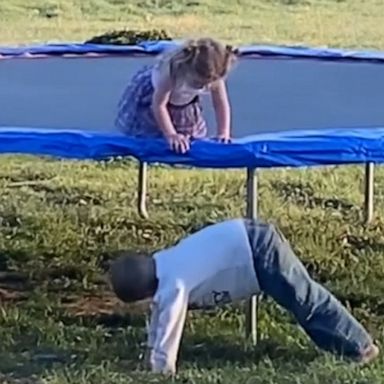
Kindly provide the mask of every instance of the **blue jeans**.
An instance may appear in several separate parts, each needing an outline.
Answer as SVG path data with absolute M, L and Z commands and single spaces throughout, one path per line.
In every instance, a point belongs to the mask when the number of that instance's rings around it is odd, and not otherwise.
M 337 353 L 353 359 L 358 359 L 364 350 L 374 342 L 363 327 L 331 293 L 311 278 L 303 265 L 293 251 L 288 242 L 275 226 L 254 220 L 245 220 L 251 245 L 253 250 L 255 270 L 262 292 L 271 297 L 279 304 L 293 314 L 296 320 L 315 344 L 320 348 L 327 351 Z

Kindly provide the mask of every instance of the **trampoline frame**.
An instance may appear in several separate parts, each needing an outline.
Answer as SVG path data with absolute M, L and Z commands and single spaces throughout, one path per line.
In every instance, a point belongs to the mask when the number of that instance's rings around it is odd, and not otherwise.
M 246 196 L 245 207 L 246 217 L 250 219 L 255 219 L 258 215 L 258 177 L 256 168 L 246 168 Z M 258 322 L 260 302 L 262 295 L 255 295 L 248 300 L 245 313 L 246 320 L 245 335 L 248 340 L 250 338 L 253 345 L 257 345 L 259 338 Z M 374 163 L 366 163 L 365 167 L 364 188 L 364 205 L 365 223 L 369 223 L 373 219 L 374 209 Z M 144 219 L 148 219 L 149 215 L 147 207 L 148 185 L 147 186 L 148 176 L 148 163 L 139 161 L 137 193 L 138 191 L 137 207 L 139 215 Z

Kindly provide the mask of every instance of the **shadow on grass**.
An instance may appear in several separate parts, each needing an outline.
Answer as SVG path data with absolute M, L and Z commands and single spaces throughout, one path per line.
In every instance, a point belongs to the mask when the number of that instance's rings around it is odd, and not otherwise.
M 58 367 L 71 364 L 71 360 L 69 352 L 60 352 L 56 351 L 33 351 L 29 357 L 26 352 L 14 353 L 0 353 L 0 383 L 13 384 L 43 384 L 38 378 L 48 370 Z
M 232 343 L 218 336 L 205 342 L 203 346 L 195 341 L 191 340 L 183 344 L 178 362 L 181 373 L 184 366 L 193 366 L 201 370 L 213 370 L 227 366 L 234 366 L 239 369 L 263 363 L 267 359 L 280 365 L 306 366 L 318 358 L 319 354 L 312 349 L 304 350 L 290 346 L 283 346 L 271 340 L 262 340 L 256 347 L 246 348 L 240 344 Z M 107 356 L 98 354 L 93 356 L 78 354 L 74 360 L 73 351 L 67 350 L 63 351 L 57 350 L 35 350 L 26 356 L 21 352 L 16 354 L 4 356 L 1 355 L 0 371 L 3 375 L 12 376 L 15 380 L 8 383 L 39 383 L 36 378 L 48 371 L 54 369 L 62 369 L 66 367 L 85 367 L 88 363 L 93 365 L 110 362 L 116 371 L 122 369 L 138 367 L 141 362 L 134 357 L 132 352 L 127 353 L 117 350 L 115 354 L 110 349 Z M 116 360 L 120 355 L 121 359 Z
M 236 366 L 242 365 L 257 364 L 267 358 L 273 361 L 277 360 L 280 362 L 292 362 L 309 363 L 316 359 L 319 355 L 315 350 L 305 350 L 289 345 L 283 345 L 273 340 L 260 340 L 256 346 L 246 346 L 242 344 L 230 342 L 220 335 L 214 337 L 210 337 L 209 340 L 189 340 L 184 343 L 180 358 L 183 361 L 190 362 L 199 366 L 199 368 L 209 369 L 228 364 L 236 364 Z
M 145 327 L 146 323 L 144 315 L 136 314 L 125 314 L 125 315 L 114 313 L 99 313 L 95 314 L 89 314 L 73 316 L 67 315 L 68 316 L 63 316 L 59 319 L 66 325 L 79 325 L 91 328 L 97 326 L 102 326 L 109 329 L 112 329 L 128 327 Z
M 333 198 L 328 198 L 316 196 L 315 190 L 311 184 L 298 182 L 276 181 L 271 183 L 272 188 L 276 190 L 280 197 L 285 201 L 301 206 L 312 209 L 318 207 L 324 209 L 333 209 L 345 213 L 349 213 L 352 211 L 358 212 L 361 208 L 356 206 L 345 199 Z

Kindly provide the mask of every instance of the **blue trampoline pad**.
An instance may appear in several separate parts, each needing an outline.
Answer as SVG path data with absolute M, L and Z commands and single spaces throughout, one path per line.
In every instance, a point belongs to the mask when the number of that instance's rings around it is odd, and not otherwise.
M 229 145 L 221 145 L 208 140 L 194 142 L 190 152 L 185 155 L 176 155 L 170 152 L 162 140 L 139 140 L 122 136 L 113 126 L 118 101 L 131 76 L 142 66 L 153 62 L 155 55 L 179 42 L 155 42 L 133 47 L 120 47 L 74 44 L 48 45 L 24 47 L 0 47 L 0 152 L 33 154 L 82 159 L 101 159 L 113 156 L 133 156 L 143 161 L 221 168 L 295 166 L 371 162 L 383 162 L 384 110 L 381 105 L 384 94 L 384 56 L 380 53 L 265 46 L 241 47 L 239 61 L 227 80 L 232 109 L 234 142 Z M 208 96 L 203 99 L 204 110 L 212 136 L 215 128 L 214 112 Z

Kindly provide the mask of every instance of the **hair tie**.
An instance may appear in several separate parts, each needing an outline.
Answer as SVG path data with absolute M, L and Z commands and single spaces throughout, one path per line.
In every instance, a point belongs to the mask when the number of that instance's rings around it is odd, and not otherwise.
M 239 49 L 234 47 L 231 45 L 226 45 L 226 48 L 227 52 L 236 56 L 239 54 Z
M 194 41 L 190 41 L 184 48 L 184 52 L 189 54 L 193 54 L 197 51 L 198 47 L 197 43 Z

